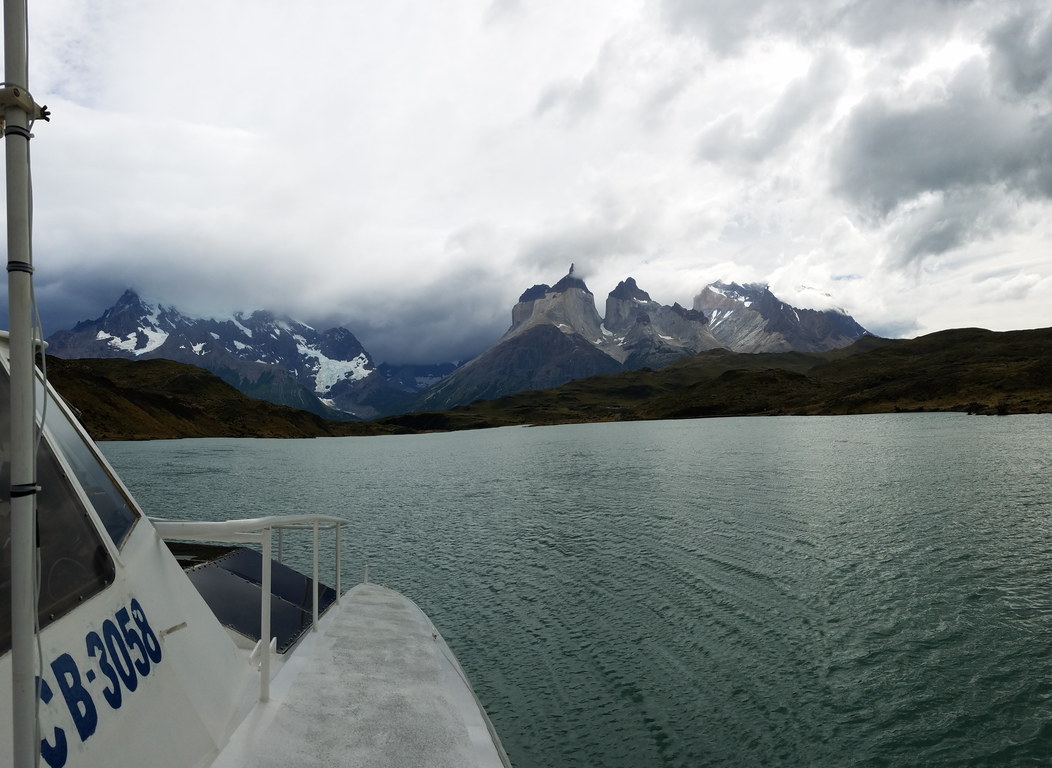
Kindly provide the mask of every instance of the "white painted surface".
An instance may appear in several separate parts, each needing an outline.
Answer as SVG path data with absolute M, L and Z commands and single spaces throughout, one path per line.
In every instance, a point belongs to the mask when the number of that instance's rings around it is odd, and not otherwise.
M 331 766 L 373 768 L 420 766 L 459 768 L 506 765 L 506 758 L 451 651 L 417 605 L 393 590 L 373 584 L 361 584 L 349 591 L 321 622 L 319 632 L 307 636 L 273 682 L 270 701 L 259 705 L 248 717 L 213 764 L 213 768 L 258 768 L 262 766 Z

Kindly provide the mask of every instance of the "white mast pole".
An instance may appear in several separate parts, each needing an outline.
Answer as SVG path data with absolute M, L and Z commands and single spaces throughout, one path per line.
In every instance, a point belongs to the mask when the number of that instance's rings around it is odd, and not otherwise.
M 7 242 L 8 250 L 8 292 L 11 370 L 11 546 L 12 638 L 11 661 L 13 683 L 10 710 L 13 718 L 12 761 L 14 768 L 34 767 L 39 749 L 36 733 L 35 633 L 37 608 L 34 584 L 36 490 L 34 376 L 34 341 L 32 337 L 29 153 L 29 121 L 37 111 L 28 91 L 28 66 L 26 0 L 4 0 L 5 83 L 0 96 L 5 121 Z

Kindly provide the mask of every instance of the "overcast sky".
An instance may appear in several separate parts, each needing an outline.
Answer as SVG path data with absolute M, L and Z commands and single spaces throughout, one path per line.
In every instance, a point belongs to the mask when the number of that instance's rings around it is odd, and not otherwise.
M 768 282 L 778 296 L 800 307 L 840 306 L 875 334 L 899 337 L 970 325 L 1000 330 L 1052 326 L 1052 16 L 1047 2 L 1020 0 L 441 0 L 55 0 L 31 5 L 31 91 L 54 112 L 51 124 L 37 124 L 33 144 L 37 292 L 49 333 L 102 313 L 125 287 L 202 317 L 268 307 L 322 326 L 345 324 L 381 361 L 426 362 L 477 354 L 506 331 L 517 296 L 535 283 L 554 284 L 574 261 L 603 313 L 606 294 L 629 275 L 658 302 L 690 305 L 702 286 L 715 279 Z

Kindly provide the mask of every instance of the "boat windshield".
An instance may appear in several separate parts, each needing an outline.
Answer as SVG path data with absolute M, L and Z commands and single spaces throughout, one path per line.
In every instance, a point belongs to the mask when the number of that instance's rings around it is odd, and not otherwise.
M 139 516 L 111 475 L 104 464 L 71 422 L 60 410 L 50 392 L 46 391 L 42 381 L 37 378 L 37 403 L 41 402 L 45 392 L 48 399 L 47 424 L 57 448 L 65 458 L 88 497 L 106 530 L 119 548 Z
M 101 591 L 114 579 L 114 564 L 96 528 L 47 441 L 43 439 L 38 452 L 38 480 L 41 490 L 37 495 L 37 532 L 40 552 L 38 613 L 41 627 L 47 626 L 89 597 Z M 9 650 L 11 643 L 11 591 L 10 416 L 9 412 L 10 388 L 7 370 L 0 366 L 0 509 L 0 654 Z M 56 407 L 56 421 L 66 418 Z

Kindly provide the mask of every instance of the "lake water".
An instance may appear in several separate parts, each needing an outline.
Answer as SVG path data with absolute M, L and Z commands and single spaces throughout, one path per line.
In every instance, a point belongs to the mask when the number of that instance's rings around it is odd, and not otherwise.
M 358 576 L 368 561 L 371 579 L 405 591 L 428 612 L 464 665 L 516 768 L 572 766 L 1012 766 L 1052 763 L 1052 416 L 971 417 L 952 414 L 726 419 L 517 428 L 435 435 L 305 440 L 199 440 L 102 444 L 105 452 L 150 515 L 234 517 L 309 512 L 341 515 L 352 522 L 344 541 L 344 572 Z

